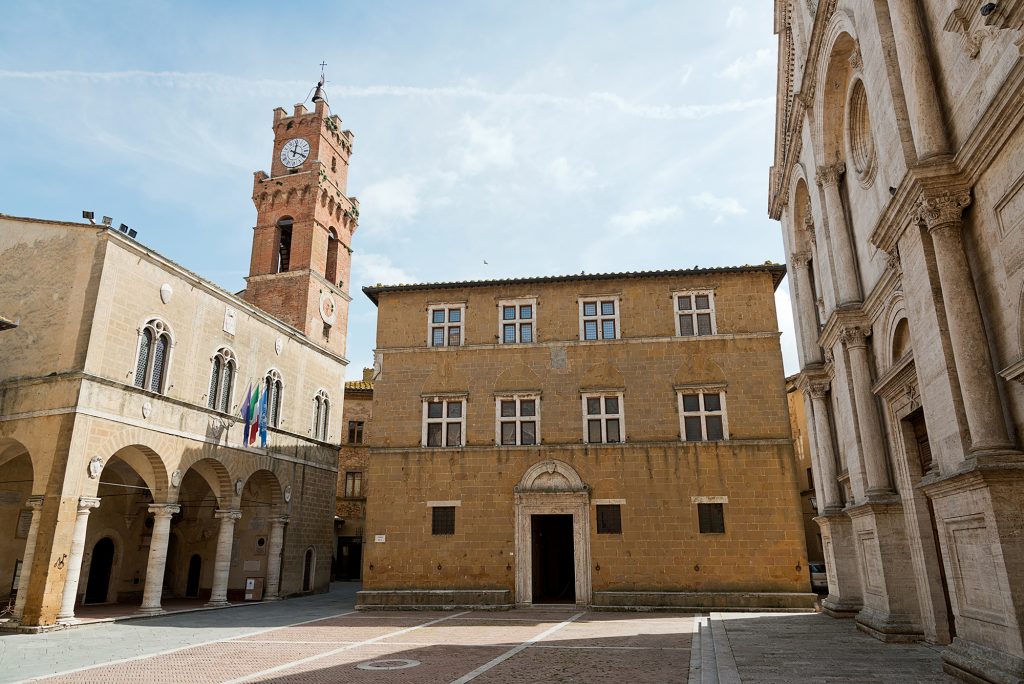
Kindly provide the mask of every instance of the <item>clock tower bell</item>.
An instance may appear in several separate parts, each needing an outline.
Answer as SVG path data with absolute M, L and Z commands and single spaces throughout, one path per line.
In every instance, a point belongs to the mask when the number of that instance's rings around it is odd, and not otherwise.
M 341 118 L 330 113 L 320 80 L 313 98 L 314 110 L 308 112 L 304 104 L 296 104 L 290 117 L 283 108 L 275 108 L 273 121 L 274 141 L 271 173 L 255 171 L 253 197 L 257 212 L 245 299 L 304 333 L 310 340 L 340 355 L 345 355 L 351 262 L 351 242 L 358 222 L 358 200 L 346 194 L 349 161 L 354 134 L 341 128 Z

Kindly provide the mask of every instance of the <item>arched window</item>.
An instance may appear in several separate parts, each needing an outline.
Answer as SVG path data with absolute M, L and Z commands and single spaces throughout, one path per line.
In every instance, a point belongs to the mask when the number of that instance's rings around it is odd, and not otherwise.
M 313 402 L 313 438 L 326 442 L 328 435 L 328 431 L 330 411 L 330 401 L 326 391 L 321 389 L 317 393 Z
M 325 275 L 326 279 L 333 284 L 338 284 L 338 260 L 339 240 L 335 229 L 331 227 L 328 232 L 327 257 Z
M 311 546 L 306 551 L 304 559 L 303 573 L 302 590 L 305 592 L 312 591 L 314 583 L 316 557 L 315 548 Z
M 162 394 L 164 389 L 171 343 L 171 337 L 169 329 L 165 323 L 158 319 L 152 319 L 146 323 L 140 331 L 136 367 L 134 375 L 134 386 Z
M 281 397 L 283 388 L 281 374 L 275 368 L 267 372 L 265 379 L 265 391 L 267 398 L 267 423 L 272 427 L 279 427 L 280 415 Z
M 213 359 L 210 382 L 208 401 L 208 406 L 215 410 L 226 413 L 230 411 L 233 385 L 236 369 L 236 362 L 234 353 L 226 347 L 218 350 Z
M 277 234 L 278 240 L 276 266 L 275 272 L 285 272 L 289 271 L 292 234 L 293 220 L 289 217 L 284 217 L 277 222 Z

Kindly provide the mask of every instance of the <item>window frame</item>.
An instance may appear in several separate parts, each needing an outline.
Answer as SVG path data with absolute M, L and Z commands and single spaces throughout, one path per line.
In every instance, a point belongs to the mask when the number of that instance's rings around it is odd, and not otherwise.
M 619 503 L 599 503 L 595 505 L 595 529 L 597 534 L 601 534 L 622 535 L 622 505 Z M 615 508 L 616 513 L 615 518 L 616 525 L 611 527 L 616 529 L 611 529 L 602 526 L 603 519 L 602 512 Z M 608 523 L 605 518 L 604 522 Z
M 324 442 L 328 442 L 329 432 L 331 405 L 332 403 L 326 389 L 320 388 L 316 393 L 313 400 L 313 418 L 311 431 L 314 439 Z M 321 423 L 321 414 L 324 420 Z
M 726 532 L 724 509 L 725 502 L 697 502 L 698 534 L 725 534 Z M 703 521 L 708 520 L 708 528 L 713 528 L 716 521 L 714 517 L 702 515 L 701 510 L 717 510 L 721 512 L 718 518 L 721 524 L 721 529 L 704 529 Z M 717 507 L 717 509 L 705 509 L 701 507 Z
M 347 435 L 348 439 L 347 444 L 352 444 L 359 445 L 363 444 L 365 425 L 365 420 L 348 420 L 348 431 Z
M 695 386 L 691 387 L 676 387 L 677 399 L 677 409 L 679 416 L 680 437 L 681 441 L 690 443 L 727 441 L 730 439 L 729 432 L 727 402 L 727 394 L 724 386 L 713 387 L 705 386 Z M 708 440 L 706 416 L 720 416 L 722 420 L 722 440 Z M 700 417 L 701 427 L 701 440 L 690 440 L 686 438 L 685 417 Z M 695 395 L 699 395 L 700 407 L 698 411 L 688 411 L 684 409 L 683 395 Z M 704 408 L 705 404 L 704 398 L 705 394 L 717 394 L 720 399 L 720 410 L 708 411 Z
M 132 385 L 137 388 L 163 395 L 170 386 L 168 379 L 173 351 L 175 344 L 174 336 L 170 326 L 161 318 L 156 316 L 146 318 L 137 330 L 137 342 L 132 373 Z M 167 339 L 167 346 L 164 353 L 163 364 L 159 386 L 156 390 L 151 387 L 155 365 L 154 361 L 156 344 L 163 336 Z M 142 350 L 142 344 L 147 330 L 151 332 L 151 339 L 149 343 L 143 376 L 142 384 L 138 384 L 138 376 L 139 356 Z
M 220 346 L 211 358 L 210 396 L 206 402 L 209 409 L 222 413 L 232 413 L 232 401 L 234 397 L 234 389 L 238 373 L 238 363 L 237 356 L 230 346 Z M 220 399 L 223 393 L 224 398 L 223 407 Z M 229 379 L 228 383 L 224 382 L 225 374 Z M 217 374 L 216 381 L 213 376 L 215 370 Z M 224 373 L 226 369 L 230 369 L 228 373 Z
M 713 289 L 693 289 L 691 290 L 680 290 L 672 292 L 673 314 L 676 336 L 689 338 L 694 337 L 704 337 L 717 335 L 717 319 L 715 303 L 715 294 Z M 679 297 L 688 296 L 693 298 L 694 308 L 696 304 L 696 296 L 707 295 L 709 299 L 709 309 L 692 309 L 691 313 L 687 314 L 679 309 Z M 698 332 L 697 315 L 705 312 L 710 314 L 711 333 L 703 335 Z M 690 335 L 683 334 L 680 318 L 684 315 L 688 315 L 692 318 L 694 334 Z
M 283 381 L 281 373 L 275 368 L 271 368 L 264 374 L 264 392 L 270 391 L 271 385 L 276 386 L 276 394 L 272 399 L 268 397 L 267 423 L 268 427 L 279 428 L 281 424 L 281 412 L 283 389 Z
M 466 334 L 466 316 L 467 302 L 455 302 L 451 303 L 441 303 L 427 304 L 427 348 L 439 348 L 459 346 L 465 346 Z M 458 327 L 460 330 L 459 345 L 450 345 L 450 330 L 454 327 Z M 443 344 L 434 345 L 433 333 L 436 328 L 443 328 Z M 433 322 L 434 311 L 445 310 L 445 323 L 438 324 Z M 460 310 L 458 325 L 456 326 L 450 321 L 450 314 L 451 310 Z
M 495 395 L 495 445 L 499 447 L 526 446 L 541 446 L 541 394 L 537 392 L 514 392 Z M 522 444 L 522 426 L 524 422 L 535 422 L 535 429 L 534 442 L 530 444 Z M 502 440 L 502 425 L 508 423 L 515 424 L 515 444 L 505 444 Z M 516 409 L 515 416 L 501 416 L 501 405 L 503 401 L 515 401 Z M 523 416 L 521 412 L 521 405 L 524 400 L 533 400 L 535 404 L 535 412 L 533 416 Z
M 346 471 L 345 476 L 343 494 L 343 498 L 364 498 L 362 493 L 363 475 L 363 471 Z M 350 488 L 350 482 L 352 486 Z
M 457 395 L 430 395 L 422 397 L 421 442 L 421 448 L 441 449 L 448 448 L 464 448 L 467 442 L 466 429 L 467 424 L 468 398 L 467 393 Z M 428 445 L 428 433 L 430 424 L 440 424 L 443 444 L 434 446 Z M 461 423 L 460 434 L 460 444 L 452 446 L 447 444 L 448 424 Z M 442 403 L 442 416 L 438 418 L 429 418 L 429 403 Z M 457 402 L 462 404 L 460 417 L 454 418 L 448 416 L 448 404 Z
M 624 418 L 624 392 L 620 390 L 590 391 L 581 393 L 581 405 L 583 436 L 583 443 L 588 444 L 621 444 L 626 442 L 626 436 Z M 607 437 L 607 422 L 611 419 L 617 419 L 619 423 L 619 435 L 620 439 L 616 442 L 608 442 Z M 591 442 L 589 438 L 589 420 L 601 420 L 601 434 L 602 438 L 600 442 Z M 587 399 L 599 398 L 601 403 L 601 414 L 588 414 Z M 618 414 L 607 414 L 605 398 L 616 398 L 618 402 Z
M 579 324 L 579 340 L 590 342 L 617 340 L 622 338 L 621 319 L 621 295 L 594 295 L 592 296 L 582 296 L 578 298 Z M 586 321 L 596 321 L 598 337 L 589 341 L 586 336 Z M 615 328 L 615 336 L 611 338 L 603 337 L 603 323 L 609 320 L 613 320 Z M 614 302 L 614 315 L 606 315 L 601 313 L 601 303 Z M 589 303 L 596 303 L 596 316 L 585 316 L 585 305 Z
M 455 536 L 457 528 L 457 510 L 459 506 L 451 504 L 454 502 L 447 502 L 447 505 L 433 505 L 429 506 L 431 513 L 431 536 Z M 439 520 L 441 511 L 446 517 L 450 511 L 450 531 L 442 530 L 438 532 L 439 522 L 447 524 L 448 520 Z
M 498 317 L 498 341 L 499 345 L 532 344 L 537 342 L 537 321 L 538 315 L 537 298 L 527 298 L 520 298 L 501 300 L 497 303 Z M 504 333 L 507 325 L 515 326 L 515 340 L 511 342 L 506 341 Z M 522 341 L 522 327 L 525 323 L 531 326 L 531 339 L 527 341 Z M 522 306 L 531 306 L 532 316 L 529 320 L 521 318 L 521 310 Z M 504 319 L 504 311 L 505 307 L 514 307 L 516 315 L 513 319 Z

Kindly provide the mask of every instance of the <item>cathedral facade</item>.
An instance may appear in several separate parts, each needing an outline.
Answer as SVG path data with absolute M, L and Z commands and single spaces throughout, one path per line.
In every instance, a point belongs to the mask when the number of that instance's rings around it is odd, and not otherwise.
M 788 254 L 801 369 L 796 383 L 805 391 L 817 505 L 829 583 L 825 609 L 835 616 L 853 616 L 861 629 L 884 640 L 925 640 L 942 645 L 945 670 L 971 681 L 1021 681 L 1024 674 L 1024 394 L 1024 49 L 1024 2 L 874 2 L 776 0 L 775 29 L 779 37 L 776 152 L 770 178 L 769 211 L 781 224 Z
M 162 613 L 162 599 L 188 596 L 218 606 L 236 600 L 327 591 L 333 552 L 332 523 L 342 416 L 350 247 L 359 208 L 345 193 L 352 138 L 319 97 L 312 112 L 297 104 L 292 115 L 279 108 L 273 113 L 274 155 L 270 173 L 255 173 L 253 199 L 258 211 L 246 290 L 232 295 L 109 226 L 0 216 L 0 300 L 18 327 L 4 333 L 0 370 L 0 596 L 14 597 L 14 617 L 24 630 L 74 622 L 82 604 L 135 604 L 142 613 Z

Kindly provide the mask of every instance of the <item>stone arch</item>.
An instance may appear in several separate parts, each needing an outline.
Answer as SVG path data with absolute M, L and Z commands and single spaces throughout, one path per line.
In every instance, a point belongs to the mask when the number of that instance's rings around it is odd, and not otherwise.
M 793 238 L 792 247 L 794 251 L 799 252 L 811 250 L 814 224 L 811 206 L 811 195 L 803 173 L 794 181 L 792 197 L 793 227 Z
M 573 467 L 562 461 L 554 459 L 549 459 L 535 464 L 527 469 L 516 488 L 517 492 L 587 492 L 589 488 Z
M 723 383 L 727 381 L 726 375 L 721 366 L 713 359 L 709 357 L 688 357 L 680 366 L 672 381 L 677 385 L 699 383 Z
M 17 458 L 24 456 L 28 459 L 29 466 L 32 471 L 32 480 L 30 488 L 31 492 L 41 492 L 45 489 L 47 473 L 45 468 L 38 467 L 36 460 L 33 456 L 32 451 L 28 449 L 26 445 L 17 439 L 9 437 L 0 438 L 0 469 Z
M 130 428 L 119 434 L 107 439 L 101 447 L 99 453 L 89 458 L 100 458 L 104 469 L 115 455 L 132 467 L 149 488 L 156 501 L 169 493 L 169 477 L 168 468 L 161 454 L 174 454 L 177 450 L 170 438 L 151 431 L 138 428 Z M 95 492 L 95 487 L 92 492 L 83 492 L 83 495 L 93 496 Z M 103 473 L 93 482 L 98 483 Z
M 825 47 L 820 54 L 826 56 L 818 72 L 818 81 L 815 88 L 815 110 L 818 114 L 813 121 L 817 129 L 815 138 L 820 149 L 815 150 L 817 158 L 825 165 L 842 161 L 845 157 L 846 110 L 847 100 L 854 71 L 850 58 L 858 44 L 853 18 L 846 10 L 837 10 L 833 14 L 825 31 L 823 43 Z
M 884 322 L 884 340 L 881 352 L 884 356 L 880 367 L 889 368 L 902 358 L 906 352 L 913 349 L 908 320 L 903 296 L 898 293 L 891 298 Z M 897 336 L 903 334 L 900 329 L 901 324 L 905 327 L 901 328 L 907 336 L 904 340 L 897 340 Z M 906 343 L 902 351 L 898 348 L 902 343 Z
M 270 512 L 276 512 L 285 507 L 284 490 L 278 477 L 271 470 L 264 468 L 258 468 L 241 478 L 243 482 L 241 497 L 248 491 L 252 491 L 256 486 L 265 487 L 270 498 L 259 503 L 267 505 Z
M 118 585 L 123 578 L 123 564 L 125 560 L 125 542 L 122 533 L 110 527 L 103 527 L 96 530 L 89 529 L 86 539 L 80 574 L 79 589 L 83 598 L 83 604 L 87 603 L 84 597 L 88 594 L 89 582 L 93 575 L 93 553 L 97 544 L 104 538 L 110 539 L 113 546 L 113 556 L 109 571 L 108 584 L 105 603 L 117 603 Z
M 538 375 L 528 366 L 524 363 L 518 363 L 505 368 L 497 377 L 494 388 L 497 391 L 511 391 L 530 390 L 539 391 L 542 386 L 542 383 Z
M 207 454 L 201 456 L 186 464 L 184 460 L 181 464 L 182 482 L 189 471 L 195 471 L 207 484 L 221 506 L 225 506 L 232 500 L 233 490 L 231 475 L 223 463 Z

